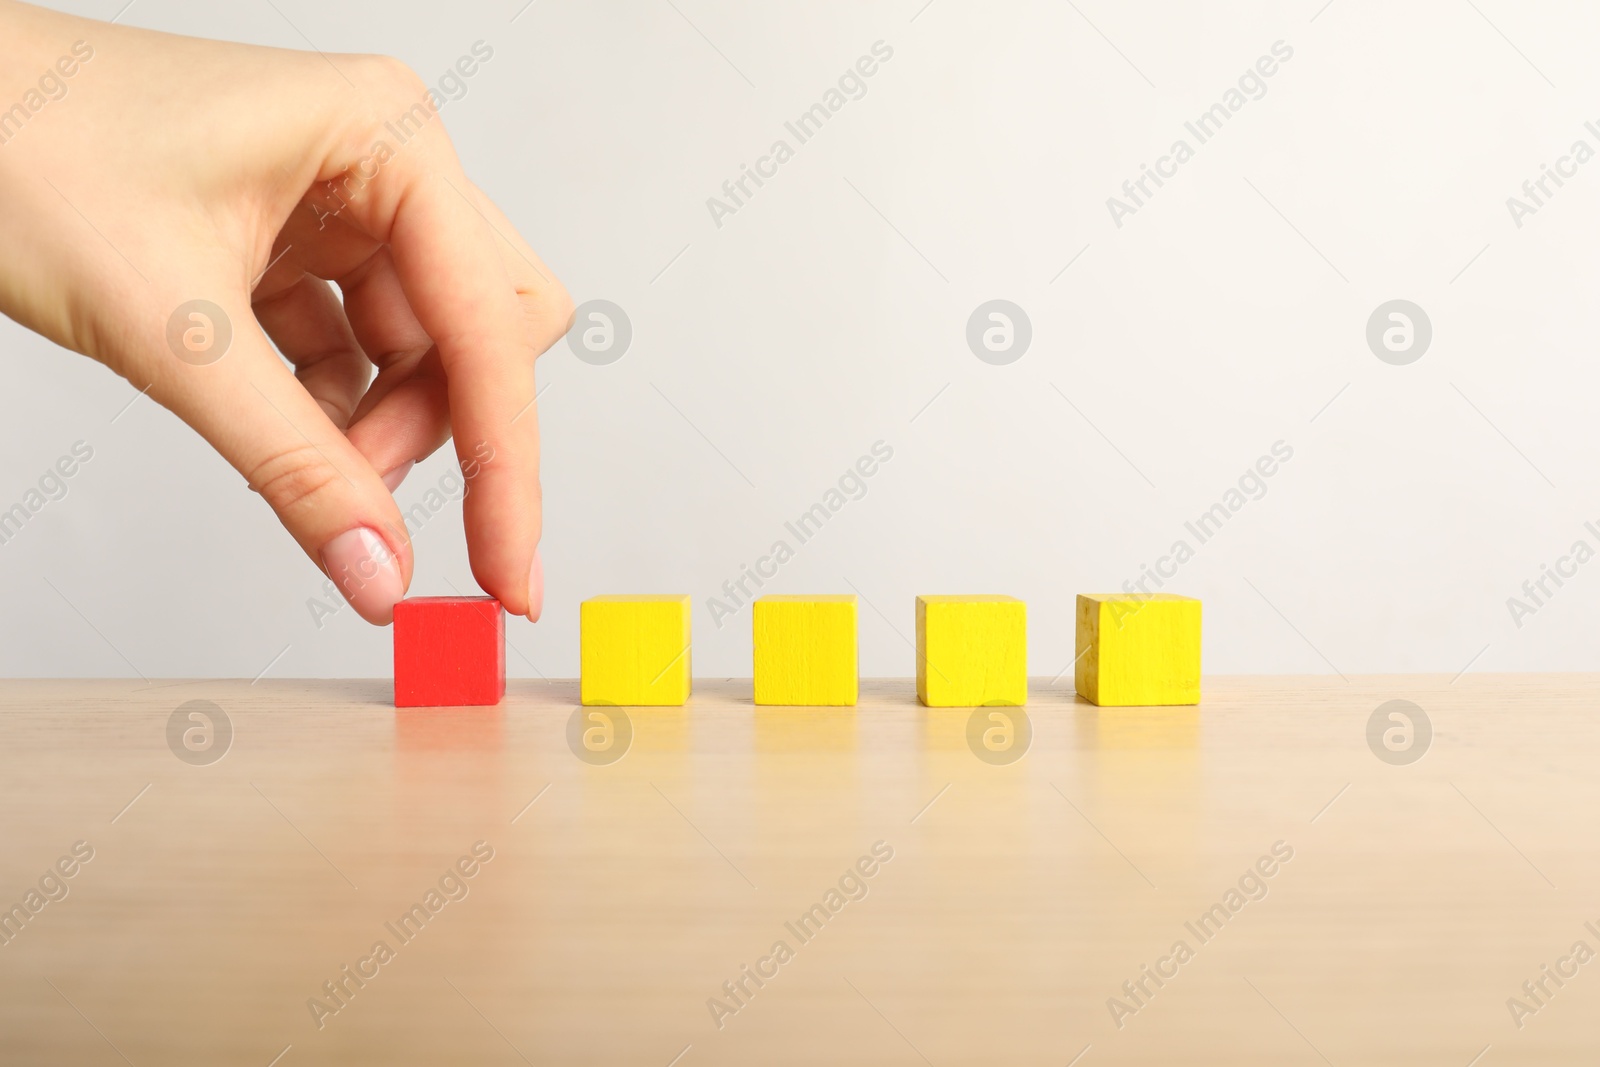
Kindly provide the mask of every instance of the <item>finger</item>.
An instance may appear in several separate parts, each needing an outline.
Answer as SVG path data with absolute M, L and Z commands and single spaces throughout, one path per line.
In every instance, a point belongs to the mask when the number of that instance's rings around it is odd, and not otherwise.
M 410 580 L 412 563 L 409 541 L 394 500 L 375 471 L 277 357 L 250 312 L 248 298 L 241 293 L 222 307 L 235 327 L 231 346 L 219 360 L 204 366 L 174 365 L 169 355 L 155 396 L 196 430 L 245 477 L 250 487 L 263 497 L 301 547 L 336 584 L 350 604 L 369 622 L 387 625 Z
M 410 308 L 387 250 L 382 250 L 350 275 L 337 279 L 345 294 L 345 310 L 353 331 L 381 370 L 359 405 L 347 432 L 351 440 L 386 477 L 386 482 L 394 489 L 412 465 L 430 455 L 451 436 L 446 380 L 437 350 Z
M 344 296 L 344 310 L 353 332 L 373 362 L 383 371 L 398 365 L 415 364 L 434 343 L 412 312 L 388 250 L 383 247 L 354 270 L 335 278 Z M 367 407 L 376 402 L 377 398 L 369 394 L 365 401 Z
M 572 327 L 575 309 L 566 290 L 493 201 L 474 185 L 467 191 L 472 203 L 485 218 L 498 239 L 496 243 L 503 263 L 516 289 L 537 355 L 542 355 Z
M 333 214 L 323 208 L 319 191 L 313 190 L 289 219 L 275 242 L 274 262 L 259 284 L 256 298 L 295 286 L 294 273 L 335 281 L 344 296 L 339 312 L 366 358 L 381 371 L 340 424 L 394 493 L 415 463 L 427 457 L 449 438 L 450 429 L 443 374 L 436 359 L 422 365 L 433 343 L 410 309 L 387 247 L 352 225 L 345 214 Z M 393 401 L 384 400 L 399 387 Z
M 259 289 L 253 304 L 257 320 L 285 358 L 295 367 L 295 376 L 336 427 L 343 429 L 348 425 L 366 389 L 371 373 L 371 365 L 352 331 L 341 304 L 327 283 L 305 273 L 300 278 L 275 294 L 263 295 Z
M 513 612 L 536 620 L 543 605 L 535 601 L 535 553 L 542 527 L 537 414 L 533 411 L 535 347 L 531 340 L 521 302 L 499 254 L 491 227 L 462 192 L 466 180 L 418 174 L 413 179 L 392 227 L 391 245 L 398 272 L 416 316 L 436 343 L 448 384 L 448 397 L 458 459 L 464 464 L 484 456 L 473 490 L 463 501 L 469 551 L 475 577 Z
M 367 262 L 383 250 L 384 244 L 354 224 L 350 217 L 326 210 L 323 203 L 327 197 L 326 184 L 312 187 L 289 214 L 275 240 L 267 269 L 256 283 L 257 293 L 276 291 L 286 287 L 305 272 L 329 281 L 354 275 Z
M 575 317 L 575 309 L 568 293 L 495 204 L 474 185 L 467 194 L 500 240 L 496 244 L 508 275 L 513 279 L 536 358 L 544 353 L 571 328 Z M 542 556 L 536 544 L 530 578 L 530 601 L 528 619 L 537 622 L 542 612 L 544 585 Z M 537 420 L 537 396 L 537 392 L 521 415 L 513 417 Z
M 560 334 L 543 321 L 570 319 L 570 302 L 550 272 L 513 244 L 533 281 L 520 284 L 499 247 L 509 229 L 500 213 L 481 208 L 454 152 L 426 85 L 413 73 L 392 62 L 372 65 L 371 89 L 405 117 L 400 147 L 377 152 L 351 175 L 350 150 L 372 142 L 353 127 L 317 173 L 325 176 L 319 203 L 311 208 L 321 224 L 330 214 L 374 240 L 389 245 L 407 300 L 422 328 L 437 345 L 445 376 L 457 454 L 464 464 L 481 454 L 488 454 L 465 506 L 469 551 L 476 580 L 513 611 L 536 616 L 535 550 L 540 532 L 537 417 L 532 411 L 534 396 L 533 363 L 539 349 Z M 532 329 L 520 292 L 533 293 L 548 301 L 552 314 L 537 315 L 538 330 Z
M 436 344 L 444 373 L 458 460 L 479 463 L 474 488 L 464 503 L 470 559 L 476 581 L 514 613 L 538 617 L 534 594 L 534 555 L 540 532 L 537 419 L 533 412 L 535 347 L 516 288 L 502 260 L 490 222 L 468 198 L 470 187 L 441 132 L 433 145 L 418 144 L 392 161 L 364 198 L 350 205 L 350 213 L 373 238 L 387 241 L 405 296 L 419 323 Z
M 349 440 L 379 471 L 386 471 L 385 482 L 393 491 L 416 463 L 428 457 L 452 436 L 447 382 L 437 349 L 431 349 L 420 359 L 390 366 L 381 372 L 368 396 L 377 396 L 375 403 L 362 403 L 358 417 L 346 430 Z

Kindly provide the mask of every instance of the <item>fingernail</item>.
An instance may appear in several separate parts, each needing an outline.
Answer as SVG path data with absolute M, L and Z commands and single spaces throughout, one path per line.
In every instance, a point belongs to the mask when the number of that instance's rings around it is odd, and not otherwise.
M 392 621 L 394 605 L 403 597 L 404 589 L 399 561 L 379 533 L 369 528 L 359 527 L 338 535 L 325 545 L 321 554 L 324 569 L 350 604 L 364 620 L 377 625 L 387 625 Z
M 542 612 L 544 589 L 544 581 L 541 550 L 536 546 L 530 570 L 529 585 L 529 610 L 527 616 L 530 622 L 537 622 Z
M 384 475 L 382 480 L 392 495 L 397 489 L 414 466 L 414 461 L 407 461 Z

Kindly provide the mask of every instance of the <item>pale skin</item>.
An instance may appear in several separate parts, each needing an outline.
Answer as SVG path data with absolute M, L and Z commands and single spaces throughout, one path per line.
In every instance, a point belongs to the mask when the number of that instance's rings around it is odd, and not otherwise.
M 198 40 L 80 19 L 9 0 L 0 0 L 0 311 L 31 330 L 106 365 L 191 426 L 234 467 L 365 620 L 387 625 L 411 581 L 413 550 L 392 491 L 410 468 L 452 438 L 469 485 L 463 511 L 473 577 L 510 612 L 538 620 L 543 593 L 535 360 L 570 327 L 573 307 L 565 289 L 494 204 L 466 177 L 420 77 L 385 57 L 305 53 Z M 202 344 L 200 359 L 176 351 L 168 336 L 175 312 L 196 299 L 219 306 L 233 330 L 227 352 L 207 363 L 205 320 L 184 318 L 183 345 Z

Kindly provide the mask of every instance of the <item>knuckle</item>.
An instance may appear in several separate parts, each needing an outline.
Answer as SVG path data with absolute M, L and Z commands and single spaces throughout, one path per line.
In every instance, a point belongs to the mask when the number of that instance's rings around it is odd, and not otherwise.
M 575 317 L 576 305 L 568 290 L 561 283 L 557 283 L 550 297 L 551 312 L 550 317 L 559 327 L 560 333 L 563 334 L 569 330 Z
M 408 64 L 394 57 L 386 55 L 370 55 L 362 58 L 368 75 L 382 90 L 410 100 L 416 100 L 426 93 L 427 85 L 421 76 Z
M 296 514 L 313 510 L 334 491 L 341 480 L 341 474 L 308 442 L 275 454 L 257 464 L 249 473 L 248 482 L 251 489 L 261 495 L 272 509 L 287 521 Z
M 421 137 L 424 144 L 436 144 L 438 100 L 431 87 L 408 63 L 387 55 L 359 56 L 356 81 L 362 88 L 353 101 L 352 120 L 363 138 L 389 139 L 391 129 L 402 131 L 407 138 Z M 370 149 L 371 141 L 362 139 L 358 147 L 364 150 Z
M 556 281 L 550 288 L 529 297 L 525 297 L 523 305 L 535 343 L 536 354 L 542 354 L 549 349 L 569 331 L 574 321 L 576 305 L 565 287 Z

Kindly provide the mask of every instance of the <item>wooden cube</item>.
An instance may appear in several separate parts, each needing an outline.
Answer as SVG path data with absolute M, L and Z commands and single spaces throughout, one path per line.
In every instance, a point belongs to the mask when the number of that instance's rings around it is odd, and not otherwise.
M 581 702 L 585 705 L 644 706 L 683 706 L 691 692 L 690 622 L 691 602 L 690 595 L 614 595 L 589 598 L 580 607 Z
M 856 704 L 858 693 L 857 598 L 853 595 L 821 595 L 799 596 L 767 595 L 753 603 L 754 698 L 757 705 L 808 706 L 848 706 Z
M 488 597 L 415 597 L 402 600 L 394 609 L 394 705 L 398 707 L 498 705 L 505 692 L 504 612 L 498 600 Z
M 987 705 L 1020 706 L 1027 702 L 1026 639 L 1026 604 L 1010 596 L 962 595 L 917 596 L 916 602 L 917 691 L 920 702 L 929 707 L 962 707 Z
M 1201 601 L 1169 594 L 1085 594 L 1077 596 L 1076 659 L 1075 681 L 1077 693 L 1098 706 L 1194 705 L 1200 702 L 1200 675 Z

